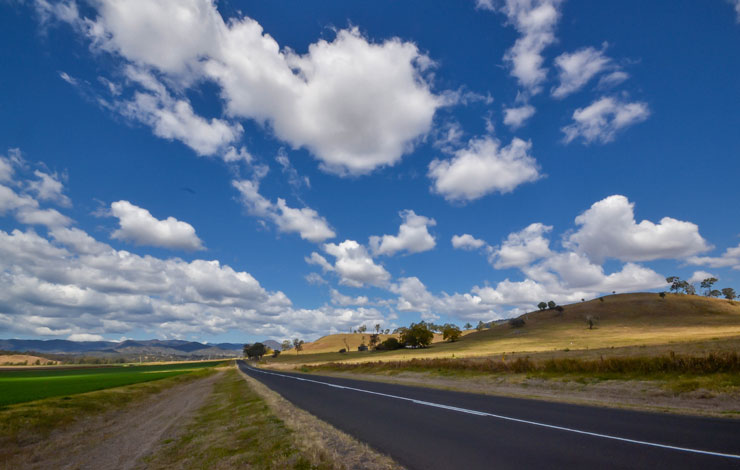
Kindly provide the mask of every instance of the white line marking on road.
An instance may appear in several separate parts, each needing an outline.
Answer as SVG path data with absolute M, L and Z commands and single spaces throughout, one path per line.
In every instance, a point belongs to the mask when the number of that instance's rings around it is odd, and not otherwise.
M 542 427 L 557 430 L 613 440 L 635 444 L 686 452 L 705 455 L 736 459 L 740 459 L 740 455 L 708 451 L 632 439 L 609 435 L 549 424 L 501 415 L 462 408 L 383 393 L 351 387 L 328 383 L 301 377 L 270 372 L 252 367 L 247 366 L 249 370 L 264 374 L 319 384 L 335 388 L 349 390 L 411 402 L 420 405 L 444 409 L 469 414 L 488 417 Z

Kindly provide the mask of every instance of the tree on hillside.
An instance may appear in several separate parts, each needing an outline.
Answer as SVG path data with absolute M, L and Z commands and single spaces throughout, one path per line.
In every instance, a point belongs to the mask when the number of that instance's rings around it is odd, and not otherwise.
M 666 297 L 666 293 L 664 292 L 660 292 L 659 295 L 661 299 L 664 299 Z
M 472 325 L 468 322 L 466 322 L 464 326 L 465 329 L 468 330 L 472 328 Z
M 670 284 L 670 290 L 675 293 L 678 294 L 682 289 L 682 283 L 683 281 L 677 276 L 670 276 L 665 278 L 666 282 L 666 283 Z
M 482 331 L 483 330 L 485 326 L 483 322 L 481 321 L 480 320 L 476 327 L 477 332 L 478 331 Z
M 461 332 L 460 328 L 455 325 L 451 324 L 445 324 L 442 329 L 443 337 L 444 341 L 454 342 L 458 340 L 461 336 Z
M 546 302 L 542 301 L 537 305 L 540 311 L 541 310 L 545 310 L 548 306 L 548 304 Z
M 732 288 L 723 288 L 722 291 L 721 291 L 725 298 L 731 301 L 735 299 L 737 296 L 735 290 Z
M 298 353 L 303 350 L 303 347 L 304 341 L 298 338 L 295 338 L 293 341 L 293 345 L 296 350 L 297 354 Z
M 370 335 L 369 340 L 369 346 L 372 348 L 377 346 L 380 342 L 380 337 L 379 333 L 375 333 Z M 379 331 L 379 329 L 375 331 Z
M 286 351 L 292 349 L 292 344 L 290 340 L 284 340 L 281 345 L 281 350 Z
M 551 300 L 547 303 L 547 307 L 550 309 L 554 309 L 557 305 L 553 300 Z
M 686 281 L 682 280 L 677 276 L 671 276 L 666 278 L 666 282 L 671 284 L 670 290 L 675 293 L 678 294 L 682 292 L 688 295 L 695 295 L 696 293 L 695 287 L 690 283 Z
M 406 345 L 416 348 L 418 347 L 423 348 L 429 346 L 433 338 L 434 334 L 428 327 L 425 322 L 413 323 L 400 334 L 400 341 Z
M 709 298 L 710 297 L 719 298 L 722 294 L 720 290 L 714 289 L 708 293 Z
M 367 331 L 367 326 L 363 324 L 364 325 L 359 326 L 357 330 L 359 333 L 363 333 Z
M 701 281 L 700 287 L 705 290 L 704 291 L 704 295 L 706 296 L 710 296 L 713 291 L 713 286 L 718 280 L 718 279 L 714 277 L 710 277 L 705 279 Z
M 260 360 L 267 352 L 267 347 L 262 343 L 258 342 L 249 346 L 246 350 L 247 356 L 251 359 L 255 359 Z
M 243 357 L 248 357 L 248 351 L 251 346 L 251 344 L 245 344 L 243 347 Z
M 376 334 L 380 334 L 380 326 L 381 326 L 380 324 L 376 324 L 375 326 L 375 330 Z

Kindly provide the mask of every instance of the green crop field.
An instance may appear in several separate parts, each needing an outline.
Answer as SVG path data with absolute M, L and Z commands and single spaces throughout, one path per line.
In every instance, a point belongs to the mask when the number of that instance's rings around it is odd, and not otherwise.
M 226 361 L 211 361 L 168 364 L 132 366 L 121 366 L 98 368 L 24 370 L 10 371 L 0 371 L 0 406 L 37 400 L 45 398 L 63 396 L 151 381 L 174 376 L 205 368 L 224 364 Z

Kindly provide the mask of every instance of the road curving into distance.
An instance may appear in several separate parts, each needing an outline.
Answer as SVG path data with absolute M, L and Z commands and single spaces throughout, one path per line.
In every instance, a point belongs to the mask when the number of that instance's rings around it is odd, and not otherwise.
M 740 420 L 695 417 L 566 404 L 534 400 L 491 396 L 313 375 L 255 369 L 239 360 L 240 368 L 296 405 L 391 457 L 409 469 L 451 469 L 562 468 L 575 469 L 639 468 L 652 469 L 740 468 Z

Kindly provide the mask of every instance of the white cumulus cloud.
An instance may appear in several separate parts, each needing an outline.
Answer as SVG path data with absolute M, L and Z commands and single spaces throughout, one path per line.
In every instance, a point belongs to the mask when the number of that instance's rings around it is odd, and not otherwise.
M 740 270 L 740 245 L 726 249 L 724 253 L 717 257 L 707 257 L 709 256 L 701 257 L 695 256 L 688 259 L 688 263 L 695 265 L 703 265 L 715 268 L 731 267 Z
M 94 17 L 82 18 L 77 10 L 40 7 L 41 14 L 70 23 L 90 40 L 94 49 L 105 51 L 138 68 L 156 71 L 183 91 L 207 81 L 219 86 L 226 114 L 233 119 L 250 119 L 266 125 L 279 138 L 295 148 L 308 148 L 325 170 L 339 174 L 362 174 L 397 163 L 431 127 L 435 111 L 446 102 L 433 92 L 426 72 L 433 63 L 415 44 L 395 38 L 373 43 L 355 28 L 338 30 L 333 41 L 319 40 L 309 45 L 304 55 L 283 47 L 253 19 L 240 15 L 224 19 L 212 0 L 163 0 L 152 2 L 102 0 L 94 3 Z M 149 89 L 126 104 L 130 113 L 153 127 L 158 136 L 183 140 L 198 152 L 206 154 L 238 137 L 240 127 L 220 119 L 206 120 L 194 114 L 188 102 Z
M 521 184 L 534 181 L 540 178 L 538 163 L 529 153 L 532 144 L 515 137 L 507 147 L 500 147 L 500 142 L 490 137 L 470 140 L 467 148 L 458 150 L 452 158 L 447 160 L 433 160 L 429 166 L 428 176 L 433 180 L 432 190 L 452 201 L 458 200 L 471 201 L 494 192 L 506 193 L 512 191 Z
M 521 86 L 528 90 L 532 95 L 541 91 L 541 84 L 547 79 L 547 71 L 543 65 L 544 61 L 542 54 L 544 49 L 556 41 L 554 31 L 560 16 L 560 0 L 506 0 L 500 10 L 507 16 L 509 23 L 514 26 L 520 35 L 513 47 L 506 52 L 504 60 L 510 64 L 512 76 L 516 78 Z M 478 6 L 485 7 L 491 3 L 478 1 Z
M 496 269 L 503 269 L 513 267 L 524 267 L 539 259 L 550 256 L 549 240 L 542 235 L 551 231 L 553 227 L 538 223 L 533 223 L 521 231 L 509 234 L 506 240 L 498 247 L 493 248 L 490 255 L 490 260 Z
M 461 235 L 454 235 L 451 240 L 453 248 L 457 249 L 470 250 L 480 249 L 488 244 L 484 241 L 476 238 L 469 234 L 463 234 Z
M 139 245 L 146 245 L 174 249 L 179 249 L 191 251 L 204 249 L 202 242 L 197 236 L 194 228 L 189 224 L 171 217 L 163 220 L 156 219 L 149 211 L 124 200 L 111 203 L 111 215 L 119 219 L 120 227 L 112 233 L 112 238 L 124 241 L 132 242 Z
M 347 240 L 338 244 L 329 243 L 323 245 L 324 251 L 335 258 L 335 263 L 333 267 L 320 255 L 314 253 L 308 262 L 314 262 L 325 268 L 335 272 L 340 278 L 340 283 L 354 287 L 361 287 L 367 284 L 381 287 L 386 285 L 391 277 L 384 267 L 375 263 L 365 247 L 353 240 Z
M 512 129 L 516 129 L 520 127 L 535 114 L 536 111 L 533 105 L 526 104 L 518 107 L 506 108 L 504 110 L 504 123 Z
M 686 258 L 709 249 L 709 245 L 700 234 L 696 224 L 667 217 L 662 218 L 658 224 L 647 220 L 637 223 L 634 214 L 634 204 L 623 195 L 613 195 L 595 203 L 587 210 L 578 216 L 574 222 L 580 227 L 568 237 L 568 244 L 577 251 L 587 254 L 590 259 L 600 262 L 608 258 L 613 258 L 625 261 L 646 261 L 658 259 L 677 259 Z
M 649 117 L 650 113 L 647 103 L 642 102 L 626 102 L 610 97 L 602 97 L 586 107 L 576 109 L 572 115 L 573 122 L 561 129 L 565 135 L 564 142 L 569 143 L 579 137 L 586 143 L 597 142 L 606 143 L 612 141 L 618 131 L 643 121 Z
M 399 228 L 398 235 L 370 236 L 369 244 L 374 255 L 393 255 L 401 251 L 405 251 L 408 253 L 417 253 L 433 249 L 436 245 L 435 238 L 429 233 L 428 228 L 437 224 L 435 220 L 417 214 L 412 210 L 405 210 L 400 212 L 403 222 Z

